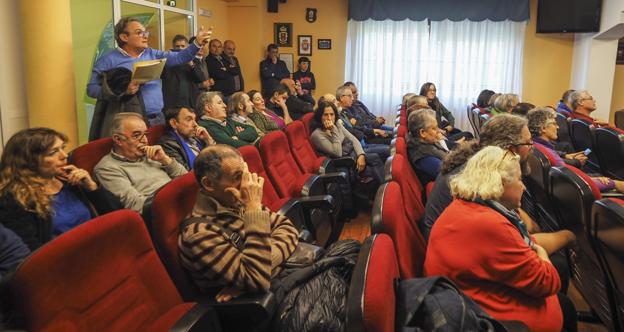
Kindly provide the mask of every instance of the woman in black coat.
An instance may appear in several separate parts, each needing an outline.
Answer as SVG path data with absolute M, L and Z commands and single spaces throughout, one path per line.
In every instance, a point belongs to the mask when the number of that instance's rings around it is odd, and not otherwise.
M 421 86 L 420 95 L 426 97 L 430 108 L 435 111 L 438 124 L 440 129 L 443 129 L 449 140 L 455 141 L 459 141 L 463 139 L 471 139 L 474 137 L 468 132 L 464 132 L 454 127 L 455 123 L 455 119 L 451 112 L 441 103 L 437 97 L 437 88 L 433 83 L 427 82 Z
M 110 193 L 97 185 L 88 172 L 67 163 L 67 154 L 64 150 L 68 136 L 48 128 L 31 128 L 20 131 L 10 138 L 5 147 L 0 162 L 0 223 L 18 235 L 31 250 L 36 249 L 58 235 L 94 217 L 99 213 L 104 213 L 119 208 L 120 204 Z

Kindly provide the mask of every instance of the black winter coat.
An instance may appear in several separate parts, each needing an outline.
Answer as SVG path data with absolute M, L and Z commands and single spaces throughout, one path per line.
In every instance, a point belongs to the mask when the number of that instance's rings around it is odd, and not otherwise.
M 281 272 L 277 279 L 272 280 L 271 289 L 278 301 L 279 305 L 276 311 L 273 331 L 345 331 L 346 303 L 352 272 L 356 262 L 361 245 L 357 241 L 349 240 L 343 240 L 332 244 L 317 262 L 307 267 L 298 269 L 287 269 Z

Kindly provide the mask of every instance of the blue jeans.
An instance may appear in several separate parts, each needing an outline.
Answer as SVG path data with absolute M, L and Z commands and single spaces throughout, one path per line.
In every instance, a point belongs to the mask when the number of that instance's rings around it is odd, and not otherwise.
M 146 115 L 148 127 L 152 127 L 158 125 L 165 124 L 165 120 L 164 113 L 160 112 L 158 113 L 154 113 Z

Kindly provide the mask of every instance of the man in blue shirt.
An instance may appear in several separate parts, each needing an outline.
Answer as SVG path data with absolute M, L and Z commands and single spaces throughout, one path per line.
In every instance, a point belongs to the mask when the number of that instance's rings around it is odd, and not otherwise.
M 130 17 L 123 18 L 115 25 L 114 32 L 118 48 L 102 56 L 94 65 L 90 80 L 87 86 L 87 95 L 97 99 L 102 98 L 102 88 L 100 80 L 100 74 L 113 68 L 122 67 L 132 70 L 134 62 L 167 58 L 166 66 L 168 67 L 180 65 L 191 61 L 200 48 L 209 40 L 212 33 L 211 29 L 207 30 L 201 28 L 194 43 L 180 52 L 165 52 L 148 47 L 148 38 L 150 33 L 145 28 L 137 19 Z M 140 92 L 144 102 L 146 115 L 150 126 L 164 123 L 164 117 L 162 113 L 163 105 L 163 96 L 160 80 L 155 80 L 140 84 L 135 81 L 130 81 L 125 94 L 130 95 Z

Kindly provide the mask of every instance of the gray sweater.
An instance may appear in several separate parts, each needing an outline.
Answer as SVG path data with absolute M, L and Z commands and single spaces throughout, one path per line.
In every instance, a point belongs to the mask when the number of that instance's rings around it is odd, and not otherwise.
M 187 173 L 186 169 L 173 158 L 171 164 L 164 166 L 157 162 L 144 157 L 138 161 L 130 161 L 118 154 L 111 152 L 100 160 L 94 169 L 96 180 L 105 188 L 116 196 L 125 207 L 141 213 L 145 201 L 158 189 L 167 183 L 173 178 Z
M 331 130 L 331 134 L 328 134 L 327 131 L 320 128 L 315 129 L 312 133 L 310 140 L 317 151 L 333 158 L 343 157 L 342 144 L 345 139 L 351 140 L 354 150 L 357 156 L 365 153 L 359 141 L 350 133 L 345 128 L 340 120 L 335 123 L 335 127 Z

